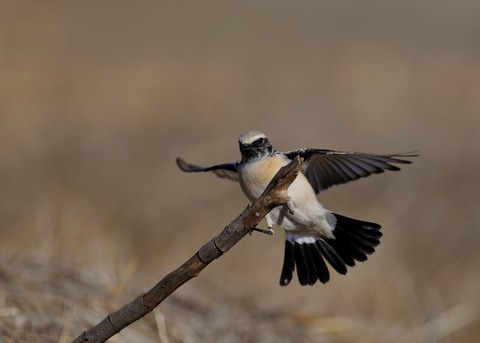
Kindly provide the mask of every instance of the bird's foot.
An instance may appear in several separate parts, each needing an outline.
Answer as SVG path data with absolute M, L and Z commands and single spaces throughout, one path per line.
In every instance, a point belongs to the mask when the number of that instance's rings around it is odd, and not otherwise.
M 250 230 L 249 234 L 252 235 L 252 232 L 255 231 L 269 235 L 273 235 L 274 234 L 274 230 L 270 227 L 267 229 L 254 228 L 250 229 Z

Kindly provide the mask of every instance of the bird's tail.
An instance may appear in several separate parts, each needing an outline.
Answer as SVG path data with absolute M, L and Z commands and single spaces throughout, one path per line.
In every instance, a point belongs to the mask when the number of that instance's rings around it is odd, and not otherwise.
M 303 234 L 288 232 L 286 237 L 284 263 L 280 280 L 280 285 L 285 286 L 289 284 L 292 278 L 293 272 L 296 268 L 299 281 L 302 286 L 309 285 L 313 285 L 318 279 L 323 283 L 328 282 L 330 277 L 329 271 L 325 260 L 340 274 L 347 274 L 347 266 L 351 267 L 355 265 L 355 261 L 363 261 L 367 260 L 367 255 L 371 254 L 376 250 L 374 249 L 380 242 L 379 240 L 382 235 L 379 224 L 357 220 L 333 213 L 336 219 L 335 229 L 332 231 L 334 238 L 329 239 L 311 236 L 307 234 Z

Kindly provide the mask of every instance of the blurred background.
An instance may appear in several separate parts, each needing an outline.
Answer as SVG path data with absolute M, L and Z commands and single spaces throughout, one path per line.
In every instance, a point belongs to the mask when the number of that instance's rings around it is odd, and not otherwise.
M 301 288 L 296 281 L 284 289 L 278 285 L 283 255 L 283 232 L 278 228 L 274 237 L 253 233 L 161 304 L 160 308 L 110 341 L 121 342 L 473 342 L 480 336 L 479 248 L 480 202 L 478 174 L 480 147 L 480 3 L 472 1 L 263 1 L 137 1 L 92 1 L 70 2 L 0 1 L 0 341 L 67 342 L 182 264 L 244 209 L 248 203 L 237 184 L 208 174 L 184 174 L 175 165 L 177 155 L 192 163 L 206 165 L 239 160 L 237 137 L 245 130 L 256 129 L 265 132 L 279 151 L 308 147 L 387 153 L 417 150 L 421 156 L 397 173 L 387 173 L 329 190 L 319 198 L 328 210 L 383 225 L 382 243 L 368 261 L 349 270 L 348 276 L 333 275 L 329 284 Z

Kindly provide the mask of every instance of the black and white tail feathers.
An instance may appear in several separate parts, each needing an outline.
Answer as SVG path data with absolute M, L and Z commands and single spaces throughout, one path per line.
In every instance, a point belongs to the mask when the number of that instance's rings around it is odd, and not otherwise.
M 330 239 L 319 238 L 286 240 L 284 262 L 280 280 L 280 285 L 285 286 L 289 284 L 293 276 L 293 272 L 296 268 L 299 281 L 302 286 L 309 285 L 313 285 L 318 279 L 323 283 L 328 282 L 330 277 L 329 271 L 325 260 L 340 274 L 347 274 L 347 266 L 353 267 L 356 261 L 363 261 L 367 260 L 367 255 L 371 254 L 376 250 L 374 249 L 380 242 L 379 240 L 382 235 L 379 224 L 349 218 L 338 214 L 334 214 L 337 220 L 335 228 L 332 233 L 336 238 Z

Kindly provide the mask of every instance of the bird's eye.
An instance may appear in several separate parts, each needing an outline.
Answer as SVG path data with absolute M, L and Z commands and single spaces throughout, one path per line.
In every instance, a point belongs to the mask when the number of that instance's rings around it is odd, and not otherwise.
M 266 140 L 266 139 L 262 137 L 256 140 L 256 144 L 260 146 L 261 145 L 265 144 Z

